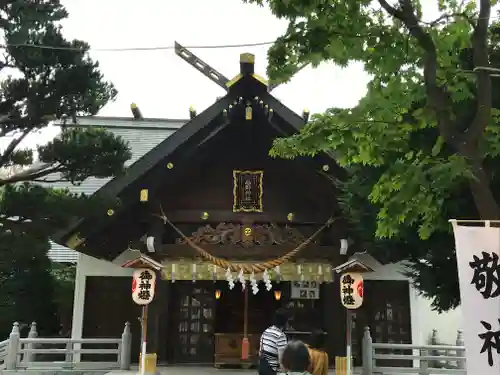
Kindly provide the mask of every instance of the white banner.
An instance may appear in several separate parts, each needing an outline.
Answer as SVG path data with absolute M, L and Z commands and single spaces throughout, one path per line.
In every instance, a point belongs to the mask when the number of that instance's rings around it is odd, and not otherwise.
M 464 333 L 466 353 L 466 367 L 468 375 L 500 375 L 500 234 L 500 228 L 463 226 L 453 222 L 461 299 L 461 306 L 464 318 Z

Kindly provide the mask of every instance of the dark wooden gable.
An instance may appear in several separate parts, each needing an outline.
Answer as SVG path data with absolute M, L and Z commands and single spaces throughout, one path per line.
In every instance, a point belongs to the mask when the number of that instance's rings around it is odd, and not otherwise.
M 295 222 L 321 225 L 332 215 L 339 215 L 334 194 L 334 186 L 324 174 L 333 174 L 338 178 L 342 171 L 331 157 L 322 154 L 314 158 L 300 158 L 292 160 L 274 159 L 267 156 L 274 138 L 294 134 L 304 125 L 304 120 L 286 107 L 269 94 L 265 85 L 250 74 L 243 74 L 223 98 L 201 113 L 131 166 L 125 176 L 115 178 L 103 187 L 97 194 L 109 197 L 118 197 L 122 204 L 109 216 L 105 207 L 100 217 L 84 218 L 75 226 L 59 237 L 59 241 L 90 255 L 112 260 L 132 242 L 144 235 L 150 225 L 152 213 L 159 210 L 160 205 L 169 213 L 174 213 L 172 220 L 178 223 L 192 222 L 204 212 L 209 212 L 209 222 L 247 220 L 255 222 L 286 222 L 288 214 L 293 213 Z M 264 193 L 263 198 L 264 212 L 243 215 L 232 213 L 233 187 L 231 173 L 235 170 L 260 170 L 264 172 Z M 141 189 L 148 189 L 149 203 L 139 202 Z M 252 114 L 250 120 L 246 114 L 250 106 Z M 325 164 L 329 166 L 328 173 L 324 169 Z

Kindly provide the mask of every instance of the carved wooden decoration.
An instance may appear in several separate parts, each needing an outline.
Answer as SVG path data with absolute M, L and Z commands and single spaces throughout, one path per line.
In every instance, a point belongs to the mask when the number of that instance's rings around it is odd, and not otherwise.
M 263 171 L 245 171 L 233 170 L 233 212 L 263 212 L 263 205 L 262 201 L 263 191 Z
M 249 247 L 263 245 L 299 245 L 307 239 L 297 229 L 289 227 L 280 227 L 275 224 L 253 225 L 244 224 L 220 223 L 214 228 L 210 225 L 206 225 L 200 228 L 189 237 L 190 240 L 199 245 L 233 245 L 237 244 L 245 247 Z M 179 244 L 187 244 L 186 240 L 181 238 L 176 241 Z

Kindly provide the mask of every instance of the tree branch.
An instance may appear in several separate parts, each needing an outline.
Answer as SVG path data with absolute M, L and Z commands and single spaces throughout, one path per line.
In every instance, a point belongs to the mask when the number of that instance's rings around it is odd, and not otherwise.
M 399 0 L 400 8 L 395 8 L 388 4 L 386 0 L 378 0 L 383 9 L 391 15 L 403 22 L 412 37 L 415 38 L 419 45 L 424 51 L 423 61 L 424 81 L 428 100 L 427 105 L 433 109 L 436 113 L 439 131 L 447 143 L 455 147 L 459 145 L 458 135 L 453 126 L 451 111 L 452 102 L 450 96 L 442 86 L 438 84 L 437 77 L 438 64 L 437 59 L 437 52 L 435 44 L 430 34 L 425 31 L 419 22 L 412 4 L 410 0 Z
M 465 134 L 465 139 L 469 153 L 475 153 L 479 145 L 479 142 L 490 119 L 491 111 L 492 91 L 490 73 L 484 70 L 476 70 L 476 84 L 477 92 L 476 96 L 477 104 L 475 118 Z M 489 67 L 488 36 L 488 28 L 491 11 L 491 4 L 489 0 L 480 0 L 480 7 L 479 16 L 471 38 L 473 53 L 474 68 L 483 67 Z
M 379 0 L 379 2 L 383 9 L 392 16 L 394 17 L 402 20 L 402 15 L 401 11 L 391 6 L 387 1 L 383 0 Z
M 437 25 L 440 21 L 445 20 L 452 17 L 459 17 L 464 18 L 473 28 L 477 27 L 473 21 L 467 14 L 463 13 L 452 13 L 450 14 L 446 14 L 442 15 L 433 21 L 429 22 L 419 21 L 422 23 L 431 26 L 431 27 Z
M 40 178 L 36 178 L 34 179 L 29 181 L 44 183 L 53 183 L 66 182 L 70 182 L 70 180 L 68 179 L 50 179 L 44 178 L 38 179 Z
M 51 168 L 50 164 L 43 164 L 27 170 L 25 170 L 3 179 L 0 179 L 0 187 L 9 184 L 19 182 L 33 181 L 63 170 L 63 168 L 61 165 L 53 166 Z
M 18 138 L 14 138 L 7 147 L 3 153 L 0 157 L 0 167 L 3 167 L 7 162 L 17 146 L 22 142 L 31 131 L 33 129 L 24 129 L 22 133 Z
M 0 62 L 0 71 L 4 69 L 5 68 L 10 68 L 14 69 L 18 68 L 14 65 L 4 62 Z
M 14 230 L 18 232 L 25 232 L 29 229 L 27 227 L 33 226 L 33 222 L 24 218 L 18 218 L 8 217 L 4 215 L 0 215 L 0 227 L 3 231 L 10 230 Z

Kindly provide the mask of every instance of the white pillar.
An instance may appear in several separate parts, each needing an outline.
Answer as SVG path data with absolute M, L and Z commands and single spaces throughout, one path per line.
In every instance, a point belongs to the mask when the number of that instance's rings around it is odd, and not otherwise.
M 79 253 L 75 281 L 75 286 L 74 299 L 72 323 L 72 333 L 71 335 L 72 339 L 81 339 L 83 331 L 84 306 L 85 302 L 86 276 L 85 272 L 86 270 L 85 260 L 83 255 Z M 73 358 L 74 362 L 80 362 L 81 357 L 80 353 L 75 353 Z M 76 349 L 81 349 L 81 344 L 75 344 L 74 347 Z
M 410 306 L 411 328 L 411 340 L 413 345 L 428 345 L 422 338 L 422 330 L 420 316 L 421 310 L 420 312 L 419 296 L 418 291 L 409 279 L 409 292 Z M 418 368 L 420 364 L 420 360 L 413 360 L 413 367 Z M 419 351 L 415 349 L 411 355 L 419 355 Z

